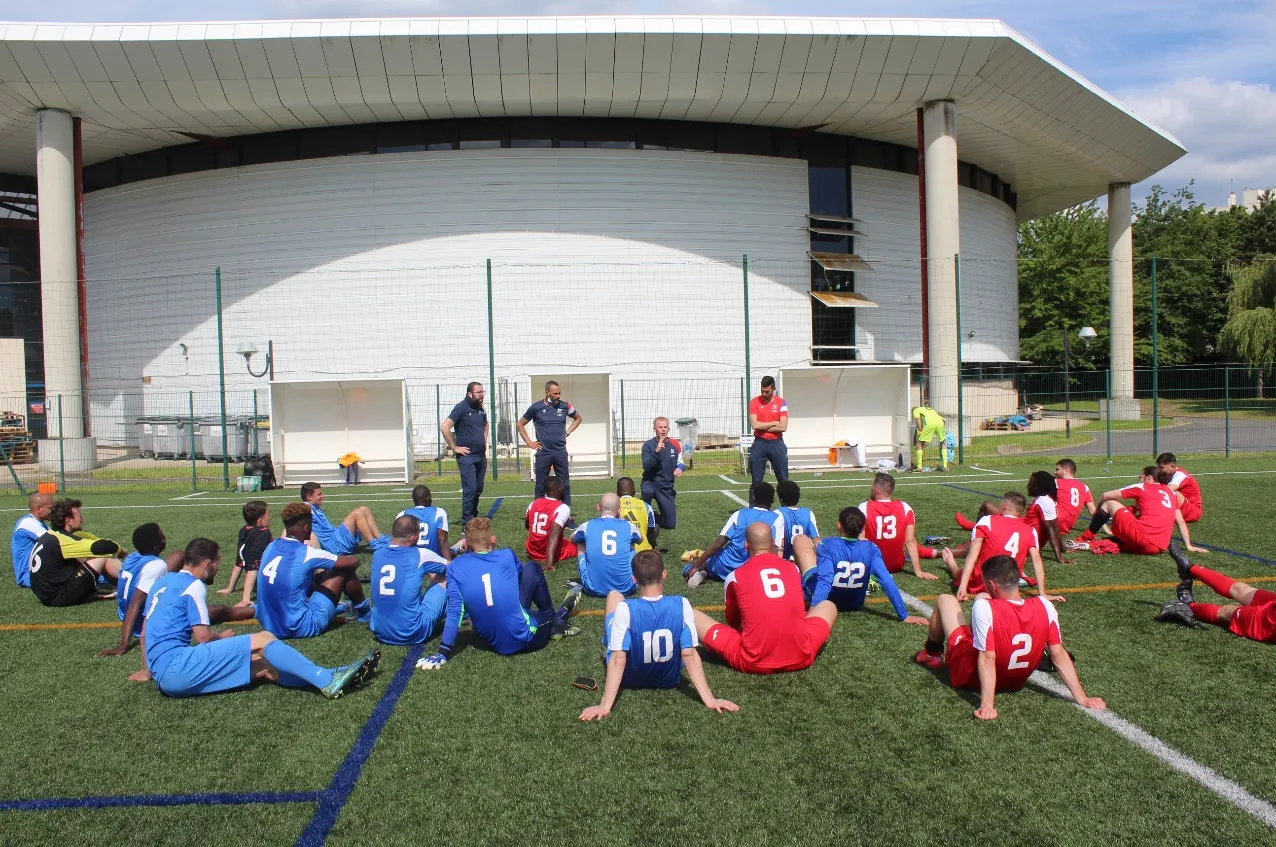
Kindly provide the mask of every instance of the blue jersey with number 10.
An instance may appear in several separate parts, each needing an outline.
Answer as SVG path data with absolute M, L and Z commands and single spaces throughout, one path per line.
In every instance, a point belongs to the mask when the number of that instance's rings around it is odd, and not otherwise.
M 683 664 L 681 651 L 698 645 L 692 607 L 685 596 L 663 596 L 655 598 L 641 597 L 625 601 L 605 620 L 605 641 L 608 660 L 613 652 L 623 650 L 628 653 L 622 684 L 632 688 L 673 688 L 679 684 Z

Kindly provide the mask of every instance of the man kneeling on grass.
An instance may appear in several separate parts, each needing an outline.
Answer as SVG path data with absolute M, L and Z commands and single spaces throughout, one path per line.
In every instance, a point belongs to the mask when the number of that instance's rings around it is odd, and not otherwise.
M 600 705 L 587 708 L 579 715 L 582 721 L 600 720 L 610 714 L 622 685 L 631 688 L 674 688 L 679 684 L 684 666 L 704 705 L 715 712 L 737 711 L 739 707 L 731 701 L 715 698 L 710 690 L 696 646 L 698 642 L 692 607 L 687 597 L 662 595 L 667 575 L 661 555 L 653 549 L 636 554 L 633 561 L 633 575 L 639 590 L 639 598 L 626 600 L 620 592 L 613 590 L 607 595 L 604 628 L 606 675 L 603 698 Z
M 972 610 L 972 626 L 966 626 L 959 601 L 953 595 L 939 595 L 930 619 L 928 637 L 923 650 L 916 654 L 915 661 L 935 670 L 947 665 L 952 687 L 979 691 L 982 699 L 974 717 L 983 720 L 996 720 L 995 693 L 1019 691 L 1040 663 L 1045 649 L 1076 702 L 1087 709 L 1107 709 L 1103 699 L 1085 695 L 1070 655 L 1062 646 L 1057 614 L 1053 604 L 1042 596 L 1022 598 L 1019 588 L 1019 567 L 1011 556 L 998 555 L 983 564 L 982 573 L 987 592 L 977 594 Z
M 332 700 L 366 681 L 379 664 L 380 653 L 375 649 L 353 664 L 331 669 L 318 666 L 267 631 L 236 636 L 231 630 L 213 633 L 211 623 L 252 618 L 252 607 L 206 606 L 206 587 L 214 581 L 220 562 L 218 543 L 207 539 L 194 539 L 185 548 L 182 570 L 160 577 L 152 587 L 147 608 L 144 641 L 146 666 L 161 692 L 170 697 L 186 697 L 243 688 L 258 679 L 289 687 L 313 687 Z

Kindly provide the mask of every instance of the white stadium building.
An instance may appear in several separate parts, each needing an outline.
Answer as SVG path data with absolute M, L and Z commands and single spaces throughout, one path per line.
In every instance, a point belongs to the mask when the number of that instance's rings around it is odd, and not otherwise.
M 218 389 L 214 268 L 221 268 L 227 391 L 259 386 L 233 354 L 240 345 L 273 343 L 276 380 L 399 378 L 433 384 L 585 371 L 632 379 L 751 377 L 793 366 L 926 362 L 933 406 L 954 413 L 959 362 L 1007 366 L 1018 362 L 1016 224 L 1106 194 L 1111 208 L 1129 207 L 1130 188 L 1185 154 L 1180 144 L 999 21 L 717 17 L 576 17 L 288 21 L 149 25 L 0 24 L 0 194 L 38 220 L 42 355 L 27 380 L 50 396 L 92 397 L 84 417 L 64 411 L 59 436 L 117 438 L 92 421 L 147 412 L 145 395 Z M 1133 297 L 1129 219 L 1115 215 L 1110 235 L 1114 407 L 1133 399 Z M 746 255 L 750 344 L 746 355 L 742 286 Z

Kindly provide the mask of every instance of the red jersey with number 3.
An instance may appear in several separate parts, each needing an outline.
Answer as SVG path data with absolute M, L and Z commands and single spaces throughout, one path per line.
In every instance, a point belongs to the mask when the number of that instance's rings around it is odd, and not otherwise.
M 887 500 L 875 500 L 862 503 L 858 507 L 865 516 L 864 538 L 874 543 L 879 549 L 887 569 L 893 573 L 901 571 L 904 567 L 907 559 L 906 544 L 907 527 L 915 525 L 915 514 L 909 505 L 903 501 Z
M 1166 550 L 1175 524 L 1174 517 L 1178 507 L 1175 493 L 1165 485 L 1154 483 L 1137 483 L 1120 489 L 1121 499 L 1134 499 L 1138 513 L 1138 524 L 1145 539 L 1160 550 Z
M 548 540 L 551 524 L 556 523 L 563 528 L 570 517 L 570 507 L 559 500 L 543 497 L 535 500 L 529 505 L 526 515 L 528 534 L 525 546 L 528 554 L 532 559 L 543 562 L 547 559 Z
M 1057 612 L 1052 602 L 1040 597 L 1030 597 L 1017 600 L 999 599 L 977 599 L 972 609 L 973 648 L 978 651 L 994 651 L 996 655 L 996 691 L 1017 691 L 1025 685 L 1029 677 L 1036 669 L 1047 646 L 1061 643 Z
M 801 665 L 808 652 L 808 644 L 803 627 L 806 611 L 801 578 L 796 564 L 771 553 L 754 555 L 725 579 L 725 615 L 727 625 L 741 631 L 741 655 L 749 664 L 760 669 L 779 670 Z
M 1022 518 L 1000 515 L 990 515 L 980 519 L 972 533 L 972 538 L 979 538 L 983 540 L 978 560 L 972 572 L 967 591 L 972 595 L 983 590 L 982 565 L 989 559 L 995 556 L 1005 555 L 1013 557 L 1022 575 L 1029 550 L 1038 547 L 1038 534 Z
M 1093 495 L 1085 483 L 1075 478 L 1056 479 L 1057 493 L 1056 509 L 1058 529 L 1062 535 L 1072 531 L 1085 505 L 1094 501 Z

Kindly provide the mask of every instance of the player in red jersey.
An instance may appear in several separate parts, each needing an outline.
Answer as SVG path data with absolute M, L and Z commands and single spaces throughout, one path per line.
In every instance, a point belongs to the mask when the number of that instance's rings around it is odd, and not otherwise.
M 1092 518 L 1096 510 L 1093 494 L 1085 483 L 1075 478 L 1076 465 L 1073 460 L 1064 458 L 1058 461 L 1055 467 L 1057 526 L 1060 535 L 1067 535 L 1075 526 L 1083 508 L 1087 509 Z
M 920 579 L 935 580 L 937 576 L 921 569 L 920 558 L 934 559 L 939 557 L 938 551 L 930 547 L 920 547 L 916 542 L 915 515 L 911 507 L 905 502 L 891 499 L 896 485 L 894 478 L 888 474 L 876 473 L 872 487 L 871 500 L 860 504 L 859 510 L 865 516 L 864 539 L 874 543 L 879 549 L 887 569 L 894 574 L 904 568 L 906 552 L 914 573 Z
M 1018 585 L 1018 567 L 1011 557 L 997 555 L 984 564 L 984 577 L 989 593 L 977 596 L 972 609 L 972 626 L 965 625 L 959 601 L 949 594 L 937 597 L 925 648 L 914 657 L 917 662 L 935 670 L 947 665 L 952 687 L 979 691 L 982 696 L 974 717 L 983 720 L 996 720 L 995 693 L 1019 691 L 1038 666 L 1045 650 L 1077 703 L 1086 708 L 1104 710 L 1107 704 L 1100 698 L 1087 696 L 1079 681 L 1071 656 L 1062 646 L 1056 609 L 1048 599 L 1041 597 L 1022 598 Z
M 1055 478 L 1047 471 L 1034 471 L 1027 480 L 1027 492 L 1031 502 L 1024 515 L 1026 523 L 1036 531 L 1039 539 L 1048 541 L 1055 554 L 1057 562 L 1070 563 L 1065 557 L 1062 536 L 1057 525 L 1057 490 Z
M 1041 595 L 1062 603 L 1066 598 L 1046 594 L 1045 570 L 1040 555 L 1037 533 L 1021 517 L 1026 505 L 1025 497 L 1020 492 L 1010 491 L 1003 495 L 1000 515 L 985 516 L 977 523 L 966 551 L 964 565 L 958 569 L 954 552 L 943 550 L 943 559 L 958 584 L 956 597 L 960 602 L 984 590 L 982 568 L 987 561 L 998 556 L 1009 556 L 1014 560 L 1022 578 L 1026 559 L 1031 558 L 1034 574 L 1030 584 L 1034 584 Z
M 972 531 L 975 527 L 978 520 L 985 516 L 999 514 L 1001 508 L 1001 504 L 999 500 L 985 500 L 981 505 L 974 520 L 969 519 L 960 511 L 955 512 L 954 517 L 960 528 L 966 531 Z
M 1172 618 L 1186 622 L 1182 607 L 1186 605 L 1191 619 L 1222 626 L 1239 636 L 1263 643 L 1276 644 L 1276 592 L 1258 589 L 1200 565 L 1192 565 L 1178 541 L 1170 541 L 1169 552 L 1177 566 L 1181 581 L 1177 591 L 1177 601 L 1163 607 L 1161 614 L 1162 619 Z M 1225 605 L 1195 602 L 1192 592 L 1193 579 L 1198 579 L 1219 595 L 1237 602 Z
M 1178 466 L 1176 456 L 1167 452 L 1159 455 L 1156 461 L 1159 469 L 1168 470 L 1172 475 L 1167 485 L 1176 495 L 1178 505 L 1186 523 L 1193 523 L 1199 521 L 1203 514 L 1203 502 L 1200 487 L 1194 477 L 1184 469 Z
M 828 639 L 838 614 L 835 604 L 828 600 L 818 603 L 807 612 L 801 579 L 797 565 L 772 553 L 773 544 L 772 527 L 757 521 L 746 528 L 746 543 L 750 558 L 725 579 L 726 624 L 719 623 L 697 609 L 694 614 L 697 631 L 703 645 L 737 671 L 764 674 L 801 670 L 810 666 Z M 806 536 L 797 536 L 793 541 L 795 560 L 814 560 L 814 548 Z
M 1174 528 L 1177 527 L 1187 549 L 1193 552 L 1203 553 L 1208 552 L 1192 545 L 1187 527 L 1177 506 L 1174 493 L 1165 484 L 1171 477 L 1170 471 L 1150 466 L 1144 468 L 1139 482 L 1120 489 L 1105 492 L 1099 500 L 1098 508 L 1087 530 L 1077 539 L 1077 543 L 1089 543 L 1111 517 L 1113 536 L 1119 541 L 1123 553 L 1157 555 L 1165 552 L 1168 548 Z M 1138 516 L 1121 500 L 1134 500 Z
M 564 528 L 571 516 L 570 506 L 562 501 L 563 485 L 556 477 L 550 477 L 545 484 L 545 496 L 535 500 L 530 504 L 526 513 L 525 521 L 529 533 L 525 545 L 526 551 L 531 559 L 542 563 L 544 570 L 555 570 L 556 562 L 577 556 L 577 547 L 564 535 Z

